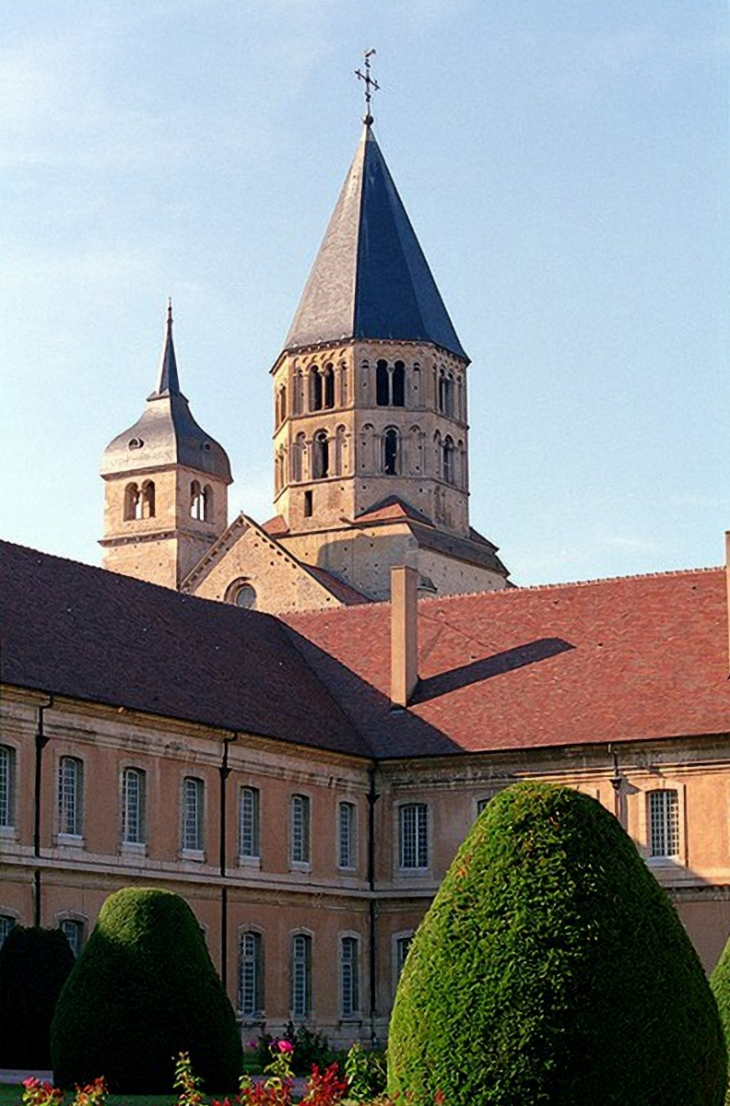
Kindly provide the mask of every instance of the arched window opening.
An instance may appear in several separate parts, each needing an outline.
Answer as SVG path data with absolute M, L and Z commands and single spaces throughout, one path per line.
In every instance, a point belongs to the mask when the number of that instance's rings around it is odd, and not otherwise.
M 142 485 L 141 500 L 141 518 L 155 518 L 155 487 L 154 482 L 148 480 Z
M 352 1018 L 358 1013 L 360 1005 L 359 992 L 359 961 L 358 938 L 350 936 L 341 938 L 340 959 L 340 975 L 341 1011 L 343 1018 Z
M 397 475 L 399 468 L 399 433 L 397 429 L 393 427 L 388 427 L 383 436 L 383 470 L 386 475 Z
M 16 770 L 16 751 L 14 747 L 6 745 L 0 745 L 0 827 L 9 828 L 14 827 L 15 822 Z
M 57 801 L 58 821 L 58 834 L 67 836 L 81 837 L 83 832 L 83 763 L 79 758 L 64 756 L 59 760 Z
M 136 483 L 130 483 L 125 487 L 124 506 L 124 520 L 128 521 L 141 518 L 141 498 L 139 489 Z
M 309 1017 L 312 1011 L 311 985 L 312 940 L 308 934 L 295 934 L 292 939 L 291 988 L 291 1009 L 292 1017 L 300 1020 Z
M 122 841 L 126 844 L 144 844 L 146 840 L 146 776 L 143 770 L 136 768 L 127 768 L 123 771 L 122 786 Z
M 313 479 L 322 479 L 329 476 L 329 442 L 326 431 L 322 430 L 315 433 L 313 444 Z
M 183 851 L 192 852 L 202 852 L 204 847 L 204 782 L 201 778 L 187 776 L 183 781 L 181 832 L 181 846 Z
M 303 375 L 301 370 L 297 370 L 294 377 L 293 398 L 293 414 L 303 414 L 303 404 L 304 388 Z
M 341 407 L 346 407 L 348 402 L 348 388 L 347 365 L 345 361 L 341 361 L 339 364 L 339 387 L 340 393 L 339 402 Z
M 59 928 L 66 938 L 75 958 L 79 957 L 83 944 L 84 928 L 84 924 L 81 920 L 75 919 L 64 919 L 59 923 Z
M 306 448 L 304 432 L 300 432 L 295 439 L 292 455 L 292 479 L 296 482 L 303 480 L 304 464 L 304 459 Z
M 205 514 L 205 508 L 203 492 L 200 484 L 197 480 L 191 481 L 190 494 L 190 514 L 193 519 L 200 521 L 204 520 Z
M 341 476 L 345 470 L 346 459 L 345 455 L 346 445 L 346 428 L 343 426 L 338 426 L 335 435 L 335 476 Z
M 310 411 L 318 411 L 323 408 L 324 398 L 323 379 L 320 370 L 317 366 L 313 366 L 310 370 Z
M 322 371 L 323 385 L 323 408 L 328 409 L 334 408 L 335 403 L 335 378 L 334 369 L 332 364 L 327 364 Z
M 392 378 L 392 406 L 401 407 L 405 406 L 405 365 L 403 361 L 396 361 L 393 369 Z
M 447 436 L 444 441 L 442 449 L 443 465 L 443 478 L 446 483 L 455 483 L 454 444 L 450 436 Z
M 263 986 L 264 982 L 263 963 L 263 946 L 261 934 L 254 932 L 241 933 L 240 944 L 239 983 L 239 1009 L 244 1018 L 255 1018 L 260 1016 L 264 1006 Z
M 378 360 L 376 367 L 376 401 L 378 406 L 389 406 L 390 402 L 390 376 L 387 362 L 384 360 Z
M 280 425 L 285 419 L 287 415 L 287 393 L 286 384 L 281 384 L 277 392 L 276 411 L 276 417 L 277 425 Z

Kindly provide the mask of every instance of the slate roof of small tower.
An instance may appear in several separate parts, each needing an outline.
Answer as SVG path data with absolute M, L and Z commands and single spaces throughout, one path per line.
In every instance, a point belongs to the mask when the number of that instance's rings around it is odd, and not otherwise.
M 430 342 L 468 361 L 372 130 L 368 121 L 283 347 L 288 350 L 355 339 Z
M 101 471 L 104 476 L 123 472 L 156 469 L 163 465 L 178 464 L 218 477 L 229 484 L 232 480 L 229 458 L 224 449 L 201 428 L 192 416 L 187 398 L 181 393 L 172 332 L 172 310 L 169 304 L 159 372 L 158 387 L 148 397 L 145 411 L 136 423 L 113 440 L 104 452 Z

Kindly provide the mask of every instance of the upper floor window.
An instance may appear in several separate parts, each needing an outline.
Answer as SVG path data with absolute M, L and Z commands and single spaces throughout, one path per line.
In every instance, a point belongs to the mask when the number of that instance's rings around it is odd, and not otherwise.
M 0 948 L 16 923 L 15 918 L 8 915 L 0 915 Z
M 438 407 L 441 412 L 449 417 L 453 417 L 454 413 L 454 380 L 442 369 L 439 374 L 438 381 Z
M 66 919 L 61 921 L 59 927 L 65 936 L 74 955 L 77 959 L 83 946 L 84 926 L 82 921 L 75 919 Z
M 239 812 L 239 856 L 246 858 L 260 858 L 260 794 L 258 789 L 250 786 L 245 786 L 240 789 Z
M 300 1019 L 308 1017 L 312 1010 L 311 985 L 311 960 L 312 938 L 306 934 L 295 934 L 292 940 L 291 987 L 291 1007 L 292 1017 Z
M 300 794 L 296 794 L 291 797 L 290 804 L 290 855 L 292 863 L 309 863 L 310 857 L 310 801 L 308 797 Z
M 58 817 L 58 833 L 62 835 L 81 837 L 83 832 L 83 763 L 79 758 L 64 756 L 59 760 L 57 801 Z
M 315 435 L 313 441 L 313 453 L 312 460 L 313 470 L 312 475 L 314 479 L 321 479 L 329 476 L 330 462 L 330 453 L 328 436 L 326 430 L 320 430 Z
M 141 491 L 141 514 L 142 518 L 154 518 L 156 513 L 155 494 L 155 485 L 153 481 L 148 480 L 143 483 Z
M 425 803 L 411 803 L 399 806 L 399 866 L 404 869 L 424 869 L 428 867 L 428 809 Z
M 15 826 L 16 765 L 16 749 L 7 745 L 0 745 L 0 827 L 9 828 Z
M 649 853 L 650 857 L 665 857 L 670 858 L 679 856 L 679 812 L 678 791 L 670 789 L 650 791 L 648 795 Z
M 356 807 L 354 803 L 343 801 L 338 804 L 338 866 L 343 869 L 354 869 L 356 865 Z
M 328 364 L 321 368 L 314 365 L 310 370 L 310 411 L 316 411 L 333 408 L 335 404 L 335 376 L 332 364 Z
M 453 439 L 448 435 L 444 440 L 442 448 L 443 472 L 443 477 L 444 481 L 451 484 L 455 483 L 455 449 Z
M 264 1008 L 263 944 L 261 933 L 254 932 L 241 933 L 239 955 L 239 982 L 238 1003 L 240 1012 L 244 1017 L 251 1018 L 260 1017 Z
M 340 954 L 340 975 L 341 1009 L 343 1018 L 353 1017 L 359 1010 L 360 1005 L 359 992 L 359 971 L 358 938 L 351 936 L 346 936 L 341 939 Z
M 400 360 L 391 365 L 386 360 L 379 360 L 376 365 L 376 402 L 378 406 L 386 406 L 403 407 L 405 403 L 405 364 Z
M 204 783 L 202 779 L 195 777 L 185 777 L 183 781 L 182 810 L 182 825 L 181 844 L 184 851 L 202 852 L 204 847 Z
M 276 402 L 276 415 L 277 425 L 279 425 L 286 419 L 287 413 L 287 392 L 286 385 L 282 384 L 277 391 Z
M 399 432 L 395 427 L 390 427 L 385 430 L 383 437 L 383 472 L 387 475 L 397 475 L 399 470 L 400 437 Z
M 127 768 L 123 770 L 122 781 L 122 839 L 124 843 L 135 844 L 143 844 L 146 839 L 146 776 L 143 770 L 136 768 Z

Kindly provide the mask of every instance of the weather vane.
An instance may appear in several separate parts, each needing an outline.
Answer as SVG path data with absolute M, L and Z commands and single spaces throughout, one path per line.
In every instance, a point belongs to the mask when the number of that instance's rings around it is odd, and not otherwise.
M 364 73 L 359 69 L 355 71 L 355 75 L 361 80 L 365 82 L 365 91 L 366 113 L 363 119 L 364 124 L 369 127 L 374 121 L 370 109 L 372 93 L 380 89 L 378 82 L 371 75 L 371 65 L 370 58 L 376 54 L 375 48 L 364 51 Z

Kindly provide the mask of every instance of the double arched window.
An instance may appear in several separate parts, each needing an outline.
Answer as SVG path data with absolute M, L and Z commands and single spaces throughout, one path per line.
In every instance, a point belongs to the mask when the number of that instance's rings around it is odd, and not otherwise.
M 376 365 L 376 401 L 378 406 L 405 407 L 405 364 L 400 360 L 391 365 L 385 360 L 379 360 Z
M 310 384 L 310 411 L 316 411 L 333 408 L 335 404 L 335 378 L 333 365 L 329 363 L 321 367 L 315 365 L 311 367 L 309 376 Z
M 155 486 L 152 480 L 143 481 L 141 488 L 135 483 L 128 484 L 125 489 L 124 502 L 124 520 L 129 521 L 155 517 L 156 510 L 155 501 Z
M 190 493 L 190 516 L 197 521 L 210 521 L 212 514 L 212 488 L 208 485 L 202 487 L 199 481 L 195 480 L 191 482 Z

